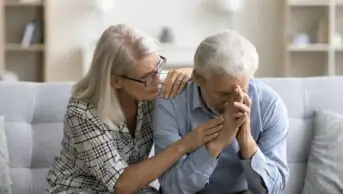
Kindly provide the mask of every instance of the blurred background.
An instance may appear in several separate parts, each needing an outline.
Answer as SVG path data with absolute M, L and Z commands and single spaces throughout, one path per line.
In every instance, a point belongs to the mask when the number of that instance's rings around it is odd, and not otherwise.
M 167 57 L 167 68 L 184 67 L 192 67 L 192 60 L 196 48 L 203 38 L 213 33 L 226 28 L 235 29 L 251 41 L 257 47 L 260 57 L 260 67 L 257 73 L 256 77 L 299 77 L 343 75 L 343 48 L 342 44 L 343 22 L 343 0 L 0 0 L 0 72 L 2 80 L 13 80 L 43 82 L 75 81 L 81 78 L 88 70 L 96 42 L 103 31 L 110 25 L 125 23 L 139 28 L 162 42 L 161 53 Z

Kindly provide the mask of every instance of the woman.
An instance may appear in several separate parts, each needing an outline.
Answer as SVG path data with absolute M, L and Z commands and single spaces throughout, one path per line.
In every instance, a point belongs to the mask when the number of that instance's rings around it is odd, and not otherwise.
M 161 71 L 167 59 L 158 54 L 158 45 L 155 40 L 134 29 L 124 25 L 110 26 L 102 35 L 97 45 L 90 70 L 86 76 L 74 86 L 71 97 L 66 110 L 64 130 L 64 136 L 62 142 L 63 147 L 60 155 L 56 160 L 48 174 L 49 192 L 54 193 L 66 192 L 71 193 L 99 193 L 103 192 L 128 193 L 134 193 L 138 191 L 151 190 L 148 185 L 176 162 L 184 155 L 216 137 L 221 127 L 221 120 L 217 119 L 212 128 L 206 129 L 199 127 L 187 136 L 171 145 L 163 152 L 153 157 L 148 158 L 153 143 L 152 139 L 151 114 L 153 107 L 153 101 L 158 97 Z M 169 72 L 163 86 L 163 96 L 168 98 L 174 96 L 182 90 L 191 76 L 192 69 L 177 69 Z

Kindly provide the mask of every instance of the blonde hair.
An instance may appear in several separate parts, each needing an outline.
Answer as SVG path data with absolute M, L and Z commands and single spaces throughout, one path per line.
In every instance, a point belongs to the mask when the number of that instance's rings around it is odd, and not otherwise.
M 234 77 L 238 77 L 242 75 L 254 76 L 255 73 L 258 68 L 259 64 L 259 56 L 255 47 L 251 42 L 242 36 L 236 31 L 227 29 L 219 32 L 206 38 L 201 42 L 196 51 L 194 58 L 194 66 L 196 71 L 201 74 L 205 77 L 210 77 L 212 73 L 221 74 L 225 74 Z
M 111 77 L 113 74 L 122 75 L 128 75 L 133 64 L 150 54 L 158 51 L 159 47 L 158 41 L 146 35 L 142 32 L 138 30 L 123 24 L 120 24 L 115 26 L 111 26 L 104 31 L 96 46 L 93 57 L 91 66 L 86 76 L 78 82 L 75 85 L 72 90 L 72 98 L 77 99 L 87 99 L 92 101 L 96 107 L 97 113 L 99 117 L 103 122 L 112 127 L 117 123 L 125 122 L 125 118 L 117 96 L 116 90 L 111 87 Z

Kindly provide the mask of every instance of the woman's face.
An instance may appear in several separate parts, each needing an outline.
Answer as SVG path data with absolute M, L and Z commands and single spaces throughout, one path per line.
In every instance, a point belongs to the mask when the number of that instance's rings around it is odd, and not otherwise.
M 157 54 L 151 54 L 134 64 L 131 69 L 129 75 L 121 76 L 120 81 L 121 89 L 124 89 L 126 93 L 127 93 L 137 100 L 153 100 L 157 98 L 158 92 L 158 84 L 160 83 L 159 74 L 165 62 L 163 58 Z

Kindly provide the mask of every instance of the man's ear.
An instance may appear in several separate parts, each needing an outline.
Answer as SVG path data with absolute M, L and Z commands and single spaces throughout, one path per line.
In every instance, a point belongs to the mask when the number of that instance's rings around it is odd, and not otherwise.
M 111 77 L 111 86 L 115 89 L 119 89 L 122 87 L 121 83 L 122 85 L 122 81 L 120 77 L 115 75 L 114 75 L 112 76 Z
M 201 76 L 197 73 L 195 69 L 193 69 L 192 78 L 197 85 L 200 85 L 201 80 Z

